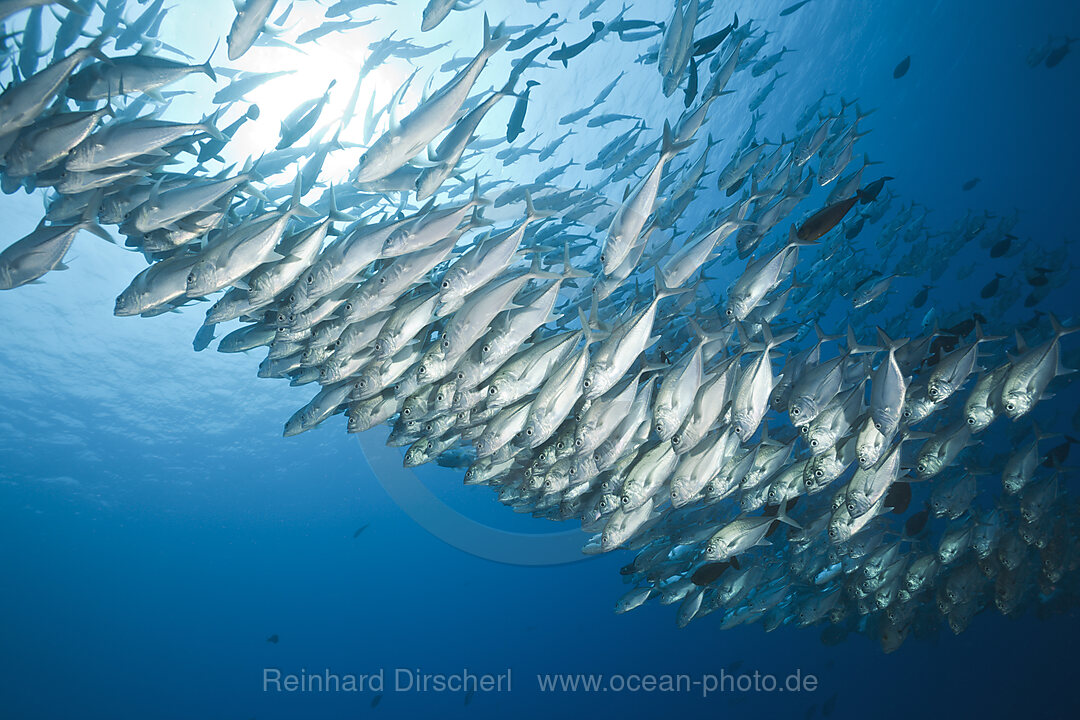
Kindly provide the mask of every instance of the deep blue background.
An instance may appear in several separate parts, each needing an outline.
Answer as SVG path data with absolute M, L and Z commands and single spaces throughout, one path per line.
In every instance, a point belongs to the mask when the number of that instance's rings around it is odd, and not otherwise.
M 188 341 L 201 319 L 199 311 L 148 320 L 111 318 L 112 300 L 142 262 L 88 236 L 76 242 L 71 270 L 0 298 L 0 716 L 15 718 L 349 718 L 374 714 L 400 718 L 424 712 L 449 717 L 653 716 L 689 712 L 711 717 L 798 716 L 836 695 L 834 717 L 1072 715 L 1073 647 L 1080 634 L 1076 616 L 1011 621 L 986 612 L 957 638 L 944 630 L 937 643 L 910 641 L 892 656 L 861 635 L 833 648 L 820 645 L 817 630 L 783 628 L 767 635 L 757 626 L 719 632 L 713 617 L 676 630 L 673 609 L 652 604 L 627 615 L 613 615 L 625 553 L 552 568 L 506 567 L 466 555 L 429 536 L 391 502 L 340 423 L 286 441 L 280 438 L 281 423 L 309 394 L 253 377 L 258 358 L 191 353 Z M 1072 54 L 1056 69 L 1028 68 L 1023 58 L 1050 33 L 1080 35 L 1080 6 L 1072 2 L 867 2 L 815 0 L 788 19 L 775 16 L 786 3 L 720 4 L 710 29 L 736 8 L 779 33 L 768 47 L 794 47 L 763 124 L 763 134 L 777 137 L 824 87 L 878 110 L 860 147 L 895 177 L 894 191 L 932 207 L 931 225 L 944 230 L 969 209 L 1022 213 L 1018 232 L 1028 244 L 1057 246 L 1074 231 L 1080 120 L 1080 55 Z M 514 693 L 476 696 L 466 708 L 460 695 L 387 694 L 373 711 L 368 696 L 267 695 L 259 690 L 262 667 L 362 673 L 380 667 L 420 667 L 429 672 L 514 672 Z M 672 694 L 538 695 L 535 673 L 714 673 L 738 660 L 744 671 L 813 673 L 821 683 L 816 693 L 701 697 Z M 564 75 L 553 73 L 532 94 L 538 122 L 586 102 L 614 73 L 600 45 Z M 456 472 L 425 468 L 420 474 L 451 504 L 492 525 L 525 532 L 549 532 L 551 526 L 498 507 L 484 488 L 462 488 Z M 634 65 L 612 100 L 636 106 L 657 96 L 655 68 Z M 33 227 L 40 206 L 36 197 L 2 200 L 11 241 Z M 965 282 L 935 289 L 934 301 L 943 309 L 973 301 L 990 265 Z M 745 128 L 745 88 L 728 107 L 718 101 L 717 122 Z M 545 11 L 489 0 L 487 10 L 519 22 L 543 17 Z M 670 4 L 638 2 L 631 16 L 666 17 Z M 1073 286 L 1053 295 L 1064 317 L 1076 313 Z M 913 57 L 910 74 L 894 82 L 891 68 L 907 53 Z M 475 10 L 450 19 L 475 34 Z M 973 175 L 983 179 L 975 191 L 961 194 L 960 184 Z

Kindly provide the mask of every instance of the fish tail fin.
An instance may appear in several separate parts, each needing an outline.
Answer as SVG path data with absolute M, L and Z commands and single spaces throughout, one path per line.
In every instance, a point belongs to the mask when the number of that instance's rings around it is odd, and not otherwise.
M 862 345 L 858 343 L 852 328 L 849 324 L 846 330 L 846 341 L 849 354 L 863 354 L 876 352 L 885 348 L 874 345 Z
M 583 279 L 593 277 L 590 273 L 578 269 L 573 266 L 570 256 L 570 245 L 568 241 L 564 244 L 563 251 L 562 262 L 564 266 L 563 274 L 562 275 L 563 279 L 569 279 L 576 278 Z
M 505 23 L 501 23 L 493 29 L 490 26 L 490 20 L 485 12 L 483 23 L 483 38 L 481 55 L 491 56 L 506 44 L 510 39 L 509 35 L 505 32 Z
M 813 286 L 808 283 L 799 282 L 797 279 L 797 271 L 793 270 L 792 274 L 792 278 L 790 287 L 793 289 L 800 288 L 808 288 Z
M 663 130 L 661 152 L 662 157 L 671 158 L 683 149 L 690 146 L 693 142 L 693 139 L 677 143 L 675 139 L 669 122 L 665 121 Z
M 976 344 L 983 342 L 991 342 L 1004 339 L 1006 336 L 1001 336 L 985 335 L 981 323 L 976 318 L 975 325 Z M 1004 277 L 999 274 L 998 277 Z
M 86 206 L 81 217 L 81 221 L 80 226 L 102 239 L 112 244 L 117 244 L 117 241 L 98 223 L 96 219 L 105 196 L 105 190 L 102 189 L 95 192 Z
M 539 211 L 535 208 L 530 191 L 526 189 L 525 193 L 526 213 L 526 223 L 539 219 L 550 217 L 554 213 L 550 211 Z
M 910 338 L 904 338 L 897 340 L 891 339 L 879 325 L 876 329 L 877 331 L 882 350 L 894 351 L 900 348 L 908 342 Z
M 217 76 L 215 71 L 211 64 L 213 56 L 215 55 L 220 44 L 220 38 L 215 44 L 215 45 L 206 61 L 200 67 L 203 73 L 207 75 L 213 82 L 217 83 Z
M 578 316 L 584 338 L 586 349 L 593 342 L 594 330 L 584 310 L 579 306 L 577 309 Z
M 844 338 L 843 334 L 832 335 L 826 334 L 817 321 L 813 321 L 813 328 L 819 343 L 831 341 L 837 341 Z
M 1059 433 L 1047 433 L 1043 432 L 1037 421 L 1032 421 L 1032 432 L 1038 442 L 1059 437 Z
M 351 222 L 357 219 L 340 211 L 337 204 L 335 184 L 331 184 L 329 188 L 329 208 L 328 219 L 332 221 L 347 222 Z
M 65 8 L 70 12 L 85 17 L 89 15 L 88 11 L 80 6 L 75 0 L 56 0 L 56 2 Z
M 537 253 L 532 255 L 528 276 L 535 279 L 544 279 L 561 280 L 563 276 L 561 274 L 544 271 L 541 265 L 541 254 Z
M 219 142 L 227 142 L 228 138 L 221 132 L 217 125 L 222 109 L 219 109 L 203 118 L 199 124 L 202 130 Z
M 796 225 L 792 224 L 789 230 L 789 235 L 787 243 L 787 247 L 804 246 L 815 246 L 818 242 L 815 240 L 798 238 Z
M 667 284 L 663 274 L 658 266 L 654 268 L 654 286 L 656 290 L 656 299 L 658 300 L 692 291 L 688 288 L 672 287 Z
M 1080 326 L 1067 327 L 1063 326 L 1052 312 L 1047 312 L 1048 316 L 1050 320 L 1054 333 L 1057 338 L 1079 331 L 1080 331 Z
M 802 526 L 796 521 L 787 515 L 787 502 L 781 502 L 778 506 L 777 513 L 775 517 L 775 521 L 781 522 L 797 529 L 801 530 Z
M 479 185 L 479 176 L 474 177 L 473 190 L 468 204 L 471 206 L 486 206 L 491 204 L 490 200 L 481 196 Z
M 599 33 L 604 29 L 605 25 L 603 22 L 597 21 L 593 21 L 592 28 L 594 33 Z

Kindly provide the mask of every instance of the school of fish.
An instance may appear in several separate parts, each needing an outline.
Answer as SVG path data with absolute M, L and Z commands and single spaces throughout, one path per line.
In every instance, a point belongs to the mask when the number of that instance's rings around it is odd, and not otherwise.
M 431 462 L 464 471 L 465 484 L 487 486 L 513 511 L 582 525 L 586 554 L 630 550 L 618 613 L 652 600 L 676 606 L 679 627 L 711 614 L 722 629 L 742 624 L 820 626 L 825 643 L 867 633 L 892 652 L 910 635 L 963 630 L 985 608 L 1009 615 L 1066 609 L 1078 595 L 1080 508 L 1067 491 L 1070 436 L 1053 444 L 1030 414 L 1067 385 L 1071 309 L 1055 314 L 1045 298 L 1070 280 L 1066 247 L 1025 242 L 1012 233 L 1019 217 L 972 212 L 948 228 L 931 227 L 926 206 L 896 196 L 857 145 L 873 112 L 828 91 L 801 112 L 778 143 L 758 137 L 757 125 L 785 73 L 775 69 L 792 49 L 771 45 L 765 20 L 744 18 L 710 0 L 663 1 L 664 17 L 635 17 L 633 7 L 591 0 L 580 11 L 584 32 L 554 12 L 541 24 L 512 27 L 488 19 L 526 2 L 428 0 L 416 34 L 476 5 L 476 35 L 467 55 L 430 70 L 434 80 L 417 105 L 403 104 L 408 81 L 383 109 L 368 108 L 363 147 L 340 141 L 371 71 L 394 58 L 416 61 L 436 49 L 388 35 L 372 45 L 343 118 L 323 122 L 333 81 L 282 119 L 278 145 L 238 169 L 222 159 L 233 136 L 260 113 L 244 96 L 287 72 L 236 72 L 211 58 L 199 64 L 159 39 L 164 0 L 2 0 L 0 9 L 0 68 L 9 79 L 0 97 L 0 163 L 4 193 L 42 191 L 48 200 L 41 225 L 0 253 L 0 289 L 17 288 L 61 268 L 76 235 L 85 230 L 144 255 L 149 263 L 116 298 L 115 315 L 149 317 L 206 303 L 196 351 L 218 338 L 218 352 L 265 351 L 258 375 L 317 390 L 284 425 L 288 437 L 333 421 L 355 434 L 386 424 L 408 467 Z M 607 101 L 625 73 L 609 70 L 594 102 L 561 117 L 562 135 L 527 139 L 529 92 L 611 42 L 642 43 L 640 63 L 657 67 L 656 101 L 671 107 L 662 129 Z M 223 44 L 230 62 L 257 46 L 296 48 L 376 23 L 383 0 L 245 0 Z M 952 256 L 975 247 L 1000 265 L 969 307 L 930 303 Z M 595 156 L 554 163 L 530 184 L 512 183 L 473 171 L 479 158 L 509 166 L 528 153 L 545 163 L 572 134 L 596 137 Z M 213 87 L 215 108 L 186 122 L 161 119 L 176 81 L 194 74 Z M 742 137 L 719 141 L 710 131 L 710 111 L 750 116 Z M 359 154 L 348 180 L 324 177 L 327 157 L 352 150 Z M 1050 39 L 1027 62 L 1055 67 L 1073 42 Z M 510 76 L 480 90 L 489 59 L 514 53 Z M 325 10 L 322 25 L 288 24 L 301 5 Z M 504 99 L 513 106 L 504 134 L 484 118 Z M 1016 328 L 994 322 L 1022 304 L 1034 315 Z M 578 163 L 596 182 L 555 182 Z M 880 260 L 854 243 L 870 233 Z M 822 328 L 836 302 L 843 308 L 836 327 Z

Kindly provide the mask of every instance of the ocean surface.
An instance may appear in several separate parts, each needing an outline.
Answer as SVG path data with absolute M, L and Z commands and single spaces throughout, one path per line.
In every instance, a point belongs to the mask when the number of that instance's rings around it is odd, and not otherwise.
M 256 377 L 260 356 L 191 349 L 204 309 L 194 307 L 152 318 L 114 318 L 113 299 L 146 264 L 142 256 L 83 233 L 67 255 L 70 269 L 0 296 L 0 718 L 249 718 L 468 717 L 472 718 L 635 717 L 1072 717 L 1079 620 L 1075 611 L 1040 619 L 1033 610 L 1016 619 L 981 612 L 959 636 L 944 628 L 932 639 L 910 638 L 891 655 L 862 633 L 826 646 L 819 628 L 742 626 L 722 631 L 711 616 L 677 629 L 673 609 L 653 602 L 624 615 L 612 611 L 625 589 L 618 569 L 633 557 L 625 550 L 563 562 L 569 527 L 502 507 L 488 488 L 463 486 L 460 470 L 425 465 L 412 471 L 429 494 L 393 492 L 402 448 L 375 452 L 334 418 L 312 432 L 282 439 L 282 424 L 313 392 Z M 733 15 L 770 30 L 767 52 L 789 47 L 775 91 L 764 105 L 757 135 L 775 141 L 824 90 L 874 109 L 857 150 L 868 155 L 900 201 L 925 205 L 928 226 L 944 231 L 970 213 L 1019 214 L 1014 232 L 1029 249 L 1068 247 L 1067 280 L 1039 306 L 1066 321 L 1077 317 L 1076 173 L 1080 163 L 1080 47 L 1054 68 L 1030 67 L 1025 57 L 1048 38 L 1080 35 L 1080 4 L 1073 2 L 817 0 L 782 18 L 787 1 L 717 2 L 702 26 L 714 32 Z M 282 47 L 258 48 L 238 66 L 251 70 L 299 69 L 295 75 L 252 94 L 264 115 L 229 147 L 233 163 L 272 148 L 282 116 L 341 76 L 343 102 L 370 43 L 389 34 L 444 48 L 414 62 L 423 69 L 477 51 L 483 14 L 519 27 L 540 22 L 553 11 L 570 20 L 555 37 L 576 41 L 620 9 L 616 0 L 579 20 L 580 1 L 482 0 L 421 35 L 418 0 L 354 12 L 376 22 L 305 47 L 306 56 Z M 620 72 L 626 73 L 606 103 L 607 111 L 641 115 L 655 131 L 682 111 L 682 90 L 665 100 L 655 66 L 633 62 L 656 41 L 624 42 L 609 36 L 569 62 L 535 74 L 523 139 L 542 132 L 541 146 L 564 131 L 556 120 L 589 101 Z M 202 62 L 228 30 L 236 11 L 224 0 L 183 0 L 168 12 L 159 36 Z M 1009 262 L 990 261 L 974 242 L 947 262 L 973 268 L 966 278 L 935 282 L 930 304 L 910 317 L 916 329 L 925 310 L 973 308 L 996 321 L 978 290 Z M 706 130 L 734 145 L 750 123 L 747 100 L 767 78 L 741 73 L 714 106 Z M 353 692 L 288 691 L 266 680 L 287 675 L 382 676 L 384 687 Z M 4 246 L 35 228 L 43 207 L 41 192 L 0 197 Z M 530 156 L 497 172 L 515 182 L 529 182 L 547 166 L 595 158 L 595 142 L 572 136 L 545 165 Z M 420 674 L 508 675 L 506 691 L 418 691 Z M 214 86 L 201 76 L 184 79 L 168 117 L 202 117 Z M 1048 431 L 1076 433 L 1077 388 L 1065 388 L 1043 408 Z M 773 676 L 782 687 L 796 672 L 798 691 L 702 687 L 703 677 Z M 366 88 L 384 103 L 413 70 L 393 57 Z M 613 687 L 610 679 L 684 675 L 697 685 L 673 691 Z M 603 676 L 606 690 L 544 691 L 541 678 L 558 674 Z M 507 547 L 554 547 L 552 564 L 516 564 Z M 672 2 L 635 0 L 628 17 L 667 20 Z M 925 279 L 900 278 L 886 301 L 892 311 L 908 303 Z M 297 2 L 291 22 L 317 25 L 327 3 Z M 508 65 L 499 57 L 476 87 L 499 87 Z M 558 183 L 572 188 L 581 168 L 571 167 Z M 911 70 L 894 80 L 893 68 L 908 55 Z M 846 310 L 834 305 L 829 322 L 842 327 Z M 495 134 L 511 109 L 509 101 L 496 111 Z M 344 182 L 349 166 L 327 168 Z M 722 202 L 705 192 L 694 203 Z M 873 230 L 856 240 L 872 247 Z M 1030 314 L 1017 306 L 1013 324 Z M 409 92 L 419 94 L 424 69 Z M 738 273 L 741 261 L 717 271 Z

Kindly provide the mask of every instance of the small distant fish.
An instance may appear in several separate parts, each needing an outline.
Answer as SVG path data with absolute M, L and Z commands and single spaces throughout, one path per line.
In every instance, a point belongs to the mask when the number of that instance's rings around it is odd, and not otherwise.
M 1034 272 L 1027 275 L 1027 282 L 1034 287 L 1041 287 L 1047 285 L 1049 281 L 1048 274 L 1052 272 L 1051 269 L 1040 267 L 1031 268 Z
M 1012 242 L 1017 237 L 1007 234 L 990 248 L 989 254 L 991 258 L 998 258 L 1008 253 Z
M 373 708 L 377 707 L 383 697 L 383 693 L 378 693 L 373 696 L 369 707 Z
M 975 188 L 978 183 L 980 182 L 980 178 L 976 177 L 963 183 L 962 188 L 963 191 L 969 191 Z
M 277 634 L 273 634 L 267 638 L 267 642 L 274 644 L 277 644 L 279 641 L 279 637 Z
M 354 539 L 359 537 L 370 525 L 370 523 L 366 523 L 357 529 L 352 536 Z
M 838 693 L 833 693 L 829 698 L 824 701 L 822 708 L 822 714 L 827 717 L 832 715 L 835 708 L 838 697 Z
M 988 299 L 997 294 L 1001 279 L 1005 277 L 1005 276 L 999 273 L 995 273 L 995 277 L 982 288 L 979 295 L 984 299 Z
M 549 59 L 562 62 L 564 68 L 567 67 L 567 61 L 575 57 L 580 54 L 594 42 L 604 28 L 604 23 L 595 20 L 592 24 L 592 33 L 581 41 L 573 45 L 567 46 L 564 42 L 559 49 L 553 52 L 549 55 Z
M 811 1 L 809 0 L 800 0 L 800 1 L 781 10 L 779 14 L 780 17 L 784 17 L 793 14 L 808 3 Z
M 930 516 L 930 509 L 928 504 L 923 510 L 912 515 L 905 521 L 904 528 L 904 535 L 909 538 L 913 538 L 918 536 L 922 533 L 926 526 Z
M 531 80 L 527 81 L 525 90 L 518 94 L 516 101 L 507 125 L 506 140 L 511 143 L 518 138 L 524 130 L 523 124 L 528 105 L 531 88 L 539 84 L 537 81 Z
M 910 68 L 911 61 L 911 57 L 907 56 L 897 64 L 898 65 L 894 68 L 893 75 L 894 79 L 900 79 L 907 73 Z
M 1070 38 L 1066 37 L 1063 44 L 1053 48 L 1047 56 L 1044 65 L 1048 68 L 1052 68 L 1058 65 L 1067 55 L 1073 42 L 1078 38 Z

